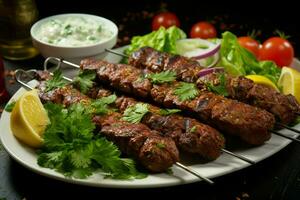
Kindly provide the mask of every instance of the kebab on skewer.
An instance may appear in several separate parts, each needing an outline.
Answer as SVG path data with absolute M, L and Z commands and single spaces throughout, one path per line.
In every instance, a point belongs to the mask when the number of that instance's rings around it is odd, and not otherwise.
M 249 144 L 258 145 L 262 144 L 271 137 L 270 130 L 272 130 L 274 126 L 275 120 L 273 115 L 259 108 L 255 107 L 217 95 L 211 92 L 205 91 L 198 93 L 191 99 L 182 100 L 177 94 L 175 90 L 181 86 L 183 82 L 176 82 L 160 84 L 152 84 L 150 80 L 141 78 L 145 76 L 145 71 L 128 65 L 120 64 L 114 64 L 103 61 L 98 61 L 87 59 L 82 61 L 81 66 L 83 70 L 94 70 L 97 74 L 97 81 L 102 83 L 107 84 L 116 89 L 128 93 L 133 94 L 138 97 L 149 98 L 158 104 L 162 105 L 169 108 L 177 108 L 191 113 L 204 122 L 226 133 L 237 136 Z
M 202 90 L 208 90 L 207 84 L 217 85 L 220 84 L 220 73 L 225 75 L 225 86 L 228 96 L 233 99 L 267 110 L 275 116 L 278 121 L 284 124 L 289 124 L 294 121 L 297 116 L 300 112 L 300 106 L 294 96 L 290 95 L 284 95 L 269 87 L 254 83 L 253 81 L 242 76 L 237 77 L 233 77 L 223 72 L 216 71 L 216 73 L 207 73 L 203 72 L 204 68 L 200 66 L 197 61 L 178 55 L 173 55 L 163 52 L 156 51 L 155 49 L 148 47 L 143 47 L 131 55 L 128 60 L 128 63 L 136 67 L 146 69 L 152 72 L 160 72 L 170 70 L 176 72 L 177 80 L 194 83 Z
M 120 149 L 123 153 L 133 157 L 147 169 L 152 172 L 166 172 L 173 164 L 191 173 L 210 184 L 214 182 L 207 178 L 202 176 L 196 171 L 178 162 L 179 158 L 178 151 L 173 140 L 168 137 L 164 137 L 156 131 L 151 130 L 146 126 L 144 124 L 138 123 L 133 124 L 123 120 L 121 113 L 110 111 L 108 114 L 99 116 L 94 116 L 93 121 L 99 129 L 101 135 L 114 142 Z M 35 70 L 29 70 L 32 72 L 34 71 L 36 77 L 40 79 L 40 83 L 37 87 L 39 90 L 39 96 L 43 102 L 52 102 L 58 104 L 62 104 L 65 106 L 69 106 L 75 103 L 82 103 L 86 105 L 91 103 L 91 99 L 81 93 L 70 85 L 65 86 L 48 91 L 44 90 L 47 88 L 44 80 L 50 79 L 50 73 L 41 72 L 39 73 Z M 27 88 L 32 89 L 29 85 L 20 80 L 20 76 L 18 72 L 16 72 L 16 77 L 17 81 Z M 20 72 L 28 74 L 22 70 L 16 70 Z M 31 73 L 30 77 L 32 77 Z

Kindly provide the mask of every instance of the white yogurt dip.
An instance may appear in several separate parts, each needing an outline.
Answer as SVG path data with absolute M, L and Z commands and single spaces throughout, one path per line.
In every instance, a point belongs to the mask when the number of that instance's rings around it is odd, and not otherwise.
M 95 44 L 108 39 L 114 34 L 107 28 L 106 29 L 106 24 L 103 23 L 87 16 L 68 16 L 68 17 L 56 19 L 50 19 L 41 25 L 37 31 L 36 34 L 37 39 L 47 43 L 59 46 L 76 47 L 81 46 L 85 46 Z

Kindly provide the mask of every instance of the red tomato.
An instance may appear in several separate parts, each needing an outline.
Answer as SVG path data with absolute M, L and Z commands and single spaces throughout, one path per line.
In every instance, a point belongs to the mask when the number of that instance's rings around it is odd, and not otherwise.
M 178 27 L 180 26 L 180 22 L 176 15 L 174 13 L 168 12 L 162 12 L 154 17 L 152 21 L 152 30 L 156 30 L 160 28 L 160 26 L 167 28 L 174 25 Z
M 290 42 L 285 39 L 278 37 L 272 37 L 267 40 L 263 43 L 261 48 L 259 52 L 259 56 L 260 60 L 271 60 L 275 62 L 279 67 L 288 66 L 292 63 L 294 55 L 294 51 L 293 47 L 290 43 Z
M 193 38 L 200 38 L 205 39 L 210 38 L 214 38 L 218 35 L 217 34 L 215 27 L 211 24 L 207 22 L 199 22 L 195 24 L 194 24 L 190 32 L 190 37 Z
M 252 38 L 248 36 L 242 36 L 244 37 L 240 37 L 239 36 L 238 41 L 240 45 L 248 50 L 254 54 L 257 59 L 259 56 L 259 43 L 255 40 Z

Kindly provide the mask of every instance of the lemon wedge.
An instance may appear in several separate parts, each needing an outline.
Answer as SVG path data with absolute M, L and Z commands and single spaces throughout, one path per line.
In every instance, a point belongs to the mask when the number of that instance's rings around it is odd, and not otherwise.
M 17 101 L 15 106 L 12 111 L 10 118 L 10 126 L 13 133 L 19 140 L 28 145 L 35 148 L 40 147 L 43 143 L 42 135 L 44 132 L 46 127 L 49 122 L 49 119 L 45 110 L 38 96 L 37 90 L 30 90 L 32 91 L 25 92 Z
M 278 85 L 282 87 L 282 90 L 283 94 L 290 94 L 294 95 L 298 102 L 300 102 L 300 72 L 292 68 L 288 67 L 283 67 L 281 73 L 278 83 Z
M 279 90 L 275 84 L 269 79 L 267 77 L 260 75 L 247 75 L 246 78 L 251 79 L 253 82 L 254 80 L 254 83 L 265 85 L 269 87 L 274 89 L 279 92 Z

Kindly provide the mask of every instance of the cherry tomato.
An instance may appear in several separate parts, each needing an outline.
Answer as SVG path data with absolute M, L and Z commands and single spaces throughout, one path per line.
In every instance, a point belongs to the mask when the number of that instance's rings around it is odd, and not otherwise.
M 248 50 L 255 55 L 256 58 L 260 57 L 259 56 L 259 43 L 255 40 L 252 38 L 248 36 L 242 36 L 244 37 L 240 37 L 239 36 L 238 41 L 240 45 Z
M 154 17 L 152 21 L 152 30 L 156 30 L 160 28 L 160 26 L 167 28 L 174 25 L 178 27 L 180 27 L 180 22 L 178 18 L 174 13 L 168 12 L 162 12 Z
M 261 48 L 259 52 L 259 56 L 260 60 L 271 60 L 275 62 L 279 67 L 288 66 L 292 63 L 294 55 L 294 51 L 293 47 L 290 43 L 289 41 L 280 37 L 272 37 L 267 40 L 263 43 Z
M 214 38 L 218 35 L 217 34 L 215 27 L 211 24 L 207 22 L 198 22 L 192 26 L 192 28 L 190 32 L 190 37 L 193 38 L 200 38 L 205 39 L 210 38 Z

